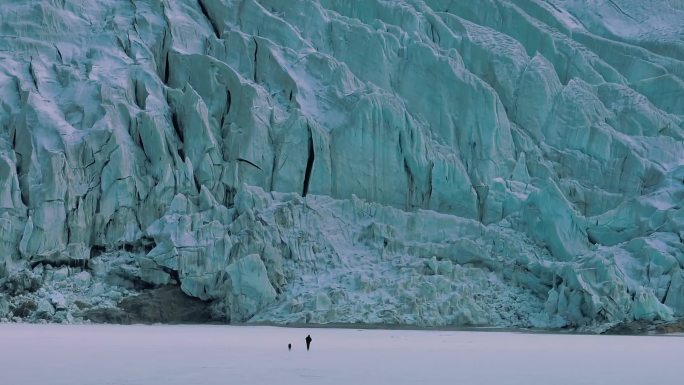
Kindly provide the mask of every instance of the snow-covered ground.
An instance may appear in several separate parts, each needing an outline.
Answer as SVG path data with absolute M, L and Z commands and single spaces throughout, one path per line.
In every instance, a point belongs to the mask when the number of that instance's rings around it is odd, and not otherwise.
M 0 367 L 3 385 L 50 385 L 249 384 L 490 384 L 622 384 L 675 384 L 681 376 L 680 363 L 684 349 L 683 338 L 674 336 L 657 337 L 531 334 L 498 332 L 387 330 L 320 329 L 224 326 L 99 326 L 2 324 L 0 328 Z M 306 352 L 303 338 L 309 333 L 313 336 L 312 350 Z M 286 350 L 288 342 L 293 343 L 293 351 Z

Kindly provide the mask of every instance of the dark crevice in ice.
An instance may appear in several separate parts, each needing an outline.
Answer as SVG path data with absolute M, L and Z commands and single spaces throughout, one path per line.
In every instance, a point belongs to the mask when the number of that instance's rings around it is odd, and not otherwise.
M 235 160 L 246 163 L 262 171 L 264 170 L 261 167 L 254 163 L 246 159 L 242 158 L 238 158 Z
M 433 174 L 434 164 L 435 163 L 431 162 L 430 167 L 428 171 L 428 189 L 426 194 L 426 198 L 424 202 L 424 206 L 428 207 L 431 199 L 431 197 L 433 190 Z
M 226 115 L 230 112 L 232 101 L 232 95 L 230 91 L 231 90 L 227 90 L 226 107 L 225 113 Z
M 133 84 L 134 98 L 135 103 L 139 109 L 144 110 L 146 109 L 146 101 L 148 96 L 147 91 L 143 86 L 143 89 L 139 88 L 139 82 L 138 80 L 134 80 Z
M 86 268 L 87 260 L 85 259 L 64 259 L 66 260 L 56 261 L 51 260 L 49 263 L 45 261 L 41 260 L 37 261 L 30 261 L 29 265 L 32 269 L 40 265 L 49 264 L 53 268 L 58 269 L 62 267 L 67 267 L 71 268 L 84 269 Z
M 182 143 L 184 140 L 183 131 L 177 115 L 174 111 L 171 115 L 172 124 L 174 129 L 180 140 Z
M 217 24 L 215 20 L 212 18 L 207 10 L 205 5 L 204 0 L 198 0 L 198 4 L 201 11 L 205 18 L 206 18 L 214 33 L 217 38 L 221 38 L 221 34 Z
M 315 159 L 315 153 L 313 139 L 311 129 L 309 126 L 308 131 L 309 132 L 308 139 L 308 155 L 306 168 L 304 178 L 302 194 L 304 197 L 308 194 L 311 174 L 313 166 Z
M 38 90 L 38 83 L 36 74 L 33 66 L 33 62 L 31 60 L 29 63 L 29 73 L 31 77 L 32 81 L 33 84 L 36 90 Z
M 254 65 L 253 74 L 253 80 L 256 84 L 258 82 L 257 75 L 257 64 L 258 48 L 258 44 L 256 38 L 253 39 L 255 48 L 254 49 L 253 61 Z
M 179 138 L 180 142 L 177 149 L 178 156 L 180 157 L 181 161 L 185 161 L 185 154 L 183 148 L 184 136 L 182 127 L 175 112 L 171 112 L 171 122 L 174 129 Z
M 163 77 L 163 80 L 165 85 L 168 85 L 169 81 L 170 73 L 169 57 L 169 53 L 167 52 L 165 56 L 164 79 Z

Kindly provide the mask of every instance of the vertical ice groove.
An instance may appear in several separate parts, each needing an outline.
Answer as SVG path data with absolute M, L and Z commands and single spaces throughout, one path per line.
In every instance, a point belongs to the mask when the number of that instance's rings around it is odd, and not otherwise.
M 203 15 L 206 19 L 209 25 L 212 29 L 216 37 L 220 39 L 221 37 L 221 31 L 220 31 L 216 21 L 214 19 L 209 13 L 205 4 L 205 0 L 197 0 L 198 4 L 199 7 Z
M 302 196 L 305 197 L 309 190 L 309 186 L 310 182 L 311 174 L 315 160 L 315 152 L 314 148 L 313 137 L 310 126 L 307 125 L 308 137 L 308 153 L 306 165 L 305 174 L 303 179 L 303 183 Z

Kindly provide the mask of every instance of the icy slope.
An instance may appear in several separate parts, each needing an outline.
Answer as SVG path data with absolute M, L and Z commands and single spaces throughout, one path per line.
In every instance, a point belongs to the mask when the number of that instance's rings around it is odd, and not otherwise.
M 185 294 L 208 302 L 216 318 L 232 321 L 403 323 L 424 325 L 597 326 L 632 320 L 667 320 L 684 315 L 684 8 L 679 0 L 588 2 L 570 0 L 464 1 L 429 0 L 369 1 L 186 0 L 180 1 L 3 1 L 0 7 L 0 261 L 0 316 L 65 320 L 100 317 L 138 291 L 178 284 Z

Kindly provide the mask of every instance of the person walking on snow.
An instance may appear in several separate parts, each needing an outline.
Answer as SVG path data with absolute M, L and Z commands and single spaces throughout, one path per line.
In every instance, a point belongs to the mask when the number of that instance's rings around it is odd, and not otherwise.
M 307 350 L 307 352 L 310 348 L 310 346 L 312 339 L 310 335 L 306 335 L 308 336 L 305 338 Z

